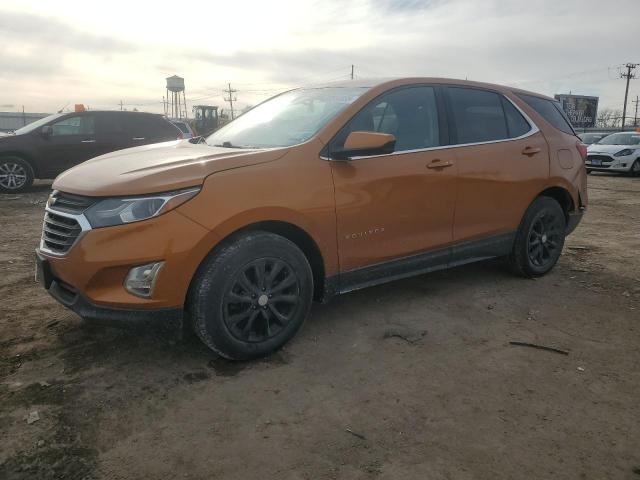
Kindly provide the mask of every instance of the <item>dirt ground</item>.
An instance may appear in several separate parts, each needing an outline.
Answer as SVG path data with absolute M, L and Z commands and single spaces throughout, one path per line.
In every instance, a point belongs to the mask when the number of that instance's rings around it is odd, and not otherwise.
M 218 358 L 195 339 L 177 340 L 163 332 L 135 332 L 88 325 L 59 305 L 33 282 L 33 252 L 39 237 L 48 184 L 40 184 L 25 194 L 0 196 L 0 290 L 4 308 L 0 320 L 0 479 L 318 479 L 640 479 L 640 179 L 594 174 L 589 177 L 590 209 L 582 224 L 568 240 L 558 267 L 544 279 L 526 280 L 509 275 L 496 260 L 458 268 L 348 294 L 325 305 L 314 305 L 310 319 L 293 343 L 269 359 L 251 363 L 229 363 Z M 569 351 L 568 355 L 511 345 L 510 341 L 533 342 Z M 27 418 L 35 411 L 40 419 L 29 424 Z

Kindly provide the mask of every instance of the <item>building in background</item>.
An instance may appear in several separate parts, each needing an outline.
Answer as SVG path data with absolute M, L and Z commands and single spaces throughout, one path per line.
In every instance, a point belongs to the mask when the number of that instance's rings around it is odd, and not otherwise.
M 49 115 L 48 113 L 34 113 L 12 112 L 0 112 L 0 132 L 10 132 L 18 129 L 34 121 Z
M 563 109 L 569 118 L 574 127 L 585 128 L 595 127 L 597 116 L 597 112 L 599 97 L 565 94 L 556 94 L 555 97 L 561 104 Z

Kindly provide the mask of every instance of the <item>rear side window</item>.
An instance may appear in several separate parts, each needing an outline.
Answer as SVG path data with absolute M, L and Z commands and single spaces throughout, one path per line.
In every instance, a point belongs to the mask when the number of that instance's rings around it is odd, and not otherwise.
M 126 116 L 125 123 L 133 137 L 143 137 L 148 139 L 175 140 L 179 134 L 179 129 L 163 118 L 158 115 L 133 114 Z
M 455 143 L 460 144 L 484 142 L 510 138 L 500 95 L 492 92 L 476 89 L 456 87 L 448 87 L 448 92 L 451 109 L 452 119 L 455 126 L 454 130 L 456 135 Z
M 399 89 L 382 95 L 374 100 L 353 117 L 351 121 L 338 133 L 332 142 L 332 148 L 338 148 L 342 147 L 349 133 L 356 131 L 369 131 L 392 134 L 396 139 L 395 152 L 421 149 L 440 146 L 440 139 L 437 104 L 434 88 L 427 86 L 418 86 Z
M 575 135 L 575 133 L 559 102 L 524 94 L 517 94 L 524 101 L 546 120 L 550 124 L 557 129 L 563 132 L 571 135 Z

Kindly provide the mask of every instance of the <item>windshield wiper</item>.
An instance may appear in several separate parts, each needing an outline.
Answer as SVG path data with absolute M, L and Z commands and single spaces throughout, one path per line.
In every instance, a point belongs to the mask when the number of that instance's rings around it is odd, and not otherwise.
M 244 148 L 248 148 L 250 147 L 246 147 L 237 145 L 232 145 L 231 142 L 227 141 L 226 141 L 221 144 L 216 144 L 212 146 L 218 147 L 229 148 L 236 148 L 240 149 Z

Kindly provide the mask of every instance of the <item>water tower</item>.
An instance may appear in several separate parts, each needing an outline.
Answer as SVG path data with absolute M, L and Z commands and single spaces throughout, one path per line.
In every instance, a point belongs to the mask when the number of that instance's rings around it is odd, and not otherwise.
M 174 75 L 166 79 L 167 100 L 165 106 L 165 114 L 171 118 L 188 118 L 185 91 L 184 78 Z

